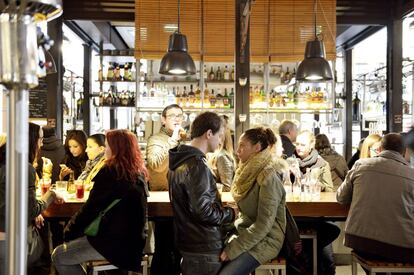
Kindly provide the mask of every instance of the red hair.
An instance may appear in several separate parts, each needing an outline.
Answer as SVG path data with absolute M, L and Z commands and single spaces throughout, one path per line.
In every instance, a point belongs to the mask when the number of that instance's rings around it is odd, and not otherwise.
M 118 178 L 123 179 L 130 181 L 135 181 L 139 175 L 143 175 L 147 180 L 148 176 L 148 173 L 143 160 L 142 155 L 140 151 L 137 139 L 133 133 L 127 130 L 111 130 L 106 133 L 106 137 L 107 143 L 110 148 L 112 152 L 112 156 L 106 160 L 106 166 L 115 168 Z

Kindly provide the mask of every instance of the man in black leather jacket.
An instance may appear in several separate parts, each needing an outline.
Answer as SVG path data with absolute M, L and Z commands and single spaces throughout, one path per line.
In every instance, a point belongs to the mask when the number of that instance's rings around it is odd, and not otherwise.
M 191 127 L 191 145 L 181 145 L 169 151 L 169 172 L 168 177 L 170 198 L 174 214 L 175 240 L 177 246 L 182 254 L 183 258 L 181 269 L 183 275 L 195 274 L 199 275 L 206 274 L 217 274 L 221 268 L 219 256 L 224 246 L 223 243 L 224 235 L 221 230 L 221 225 L 232 222 L 235 217 L 235 211 L 229 207 L 223 207 L 217 189 L 214 177 L 207 165 L 205 154 L 213 151 L 218 147 L 223 131 L 222 120 L 216 113 L 206 112 L 199 115 L 194 121 Z

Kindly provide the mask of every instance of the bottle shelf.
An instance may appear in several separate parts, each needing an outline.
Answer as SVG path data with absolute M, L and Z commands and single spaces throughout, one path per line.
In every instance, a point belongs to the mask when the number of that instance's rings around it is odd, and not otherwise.
M 111 108 L 135 108 L 135 106 L 129 105 L 98 105 L 98 107 Z
M 99 81 L 101 80 L 96 80 L 96 82 L 109 83 L 136 83 L 136 81 L 130 80 L 105 80 Z

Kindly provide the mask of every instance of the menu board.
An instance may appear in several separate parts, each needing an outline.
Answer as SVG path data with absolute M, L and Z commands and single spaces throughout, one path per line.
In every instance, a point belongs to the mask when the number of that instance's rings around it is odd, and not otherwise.
M 39 80 L 39 84 L 38 86 L 34 88 L 29 90 L 29 118 L 47 118 L 47 96 L 48 92 L 47 87 L 47 83 L 45 78 L 40 78 Z

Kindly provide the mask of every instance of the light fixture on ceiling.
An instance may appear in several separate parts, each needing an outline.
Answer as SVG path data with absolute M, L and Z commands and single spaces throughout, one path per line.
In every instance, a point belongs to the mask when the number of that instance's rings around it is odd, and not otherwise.
M 169 75 L 192 75 L 196 73 L 196 70 L 194 62 L 190 55 L 188 53 L 188 46 L 186 36 L 180 33 L 180 0 L 178 0 L 178 27 L 177 31 L 170 35 L 169 40 L 169 44 L 167 53 L 164 56 L 161 61 L 159 71 L 160 74 Z
M 325 58 L 325 49 L 323 41 L 319 40 L 317 34 L 316 20 L 317 4 L 317 0 L 314 0 L 314 40 L 307 42 L 305 52 L 305 57 L 303 61 L 299 65 L 296 75 L 296 80 L 303 82 L 316 82 L 329 81 L 333 79 L 332 70 L 329 63 Z

